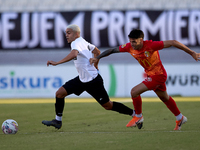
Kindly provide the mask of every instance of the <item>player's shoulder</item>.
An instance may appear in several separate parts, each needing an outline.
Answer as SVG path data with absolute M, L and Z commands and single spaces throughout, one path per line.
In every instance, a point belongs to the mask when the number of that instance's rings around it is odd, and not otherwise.
M 158 45 L 156 44 L 160 45 L 158 44 L 163 44 L 163 41 L 154 41 L 150 40 L 146 40 L 142 43 L 145 45 L 150 45 L 148 46 L 153 45 Z
M 85 39 L 81 38 L 83 37 L 79 37 L 75 39 L 72 43 L 75 43 L 86 42 Z
M 120 45 L 120 49 L 121 48 L 124 49 L 122 48 L 127 48 L 131 47 L 130 41 L 129 43 L 126 43 L 122 45 Z
M 150 40 L 146 40 L 143 42 L 150 43 L 155 43 L 164 42 L 162 41 L 156 41 Z
M 149 40 L 143 42 L 144 47 L 145 47 L 152 50 L 158 50 L 163 49 L 163 45 L 164 47 L 163 42 L 164 41 L 154 41 L 150 40 L 148 41 Z
M 143 44 L 147 45 L 153 43 L 151 42 L 155 42 L 151 40 L 146 40 L 142 42 L 144 43 Z
M 77 38 L 73 41 L 71 42 L 71 46 L 76 46 L 80 45 L 84 43 L 87 43 L 87 41 L 81 37 L 80 37 L 78 38 Z

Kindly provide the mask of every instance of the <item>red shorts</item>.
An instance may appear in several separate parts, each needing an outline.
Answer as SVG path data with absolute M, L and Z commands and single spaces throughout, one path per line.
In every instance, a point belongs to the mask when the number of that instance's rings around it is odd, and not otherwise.
M 167 76 L 162 74 L 160 75 L 155 75 L 147 77 L 142 83 L 144 83 L 147 87 L 149 90 L 155 90 L 153 91 L 157 90 L 166 91 L 166 85 L 165 83 L 167 79 Z

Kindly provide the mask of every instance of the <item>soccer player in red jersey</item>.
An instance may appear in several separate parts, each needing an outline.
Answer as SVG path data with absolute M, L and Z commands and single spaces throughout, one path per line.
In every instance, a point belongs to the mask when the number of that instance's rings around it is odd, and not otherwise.
M 186 122 L 187 118 L 181 114 L 181 113 L 172 97 L 167 94 L 166 87 L 167 73 L 161 62 L 158 50 L 159 50 L 173 46 L 184 51 L 192 56 L 196 61 L 200 61 L 200 53 L 196 53 L 183 44 L 175 40 L 159 41 L 152 41 L 150 40 L 144 41 L 144 35 L 143 31 L 137 29 L 133 29 L 128 36 L 130 42 L 115 48 L 108 49 L 95 58 L 90 58 L 90 63 L 94 63 L 98 61 L 103 57 L 107 56 L 113 53 L 123 52 L 127 52 L 131 54 L 140 64 L 144 69 L 148 77 L 142 82 L 131 89 L 131 95 L 135 111 L 135 115 L 132 119 L 126 126 L 129 127 L 137 126 L 140 130 L 143 124 L 142 105 L 142 100 L 140 95 L 144 92 L 149 90 L 153 90 L 160 99 L 176 117 L 176 125 L 174 130 L 180 130 L 182 124 Z

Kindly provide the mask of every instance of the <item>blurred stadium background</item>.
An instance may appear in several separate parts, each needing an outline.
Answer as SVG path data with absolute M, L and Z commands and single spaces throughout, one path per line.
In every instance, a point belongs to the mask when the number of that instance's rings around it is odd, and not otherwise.
M 15 12 L 20 14 L 25 13 L 32 13 L 36 12 L 40 13 L 45 12 L 60 12 L 64 13 L 83 12 L 90 12 L 101 11 L 105 12 L 114 11 L 120 11 L 124 12 L 131 11 L 138 11 L 142 12 L 144 11 L 148 14 L 149 11 L 157 17 L 156 13 L 165 12 L 182 11 L 187 13 L 193 11 L 199 14 L 200 8 L 200 0 L 159 0 L 122 0 L 124 1 L 108 0 L 105 1 L 101 0 L 43 0 L 44 1 L 38 0 L 0 0 L 0 14 L 13 13 Z M 36 65 L 45 66 L 47 60 L 58 60 L 62 58 L 67 55 L 70 50 L 69 47 L 65 48 L 37 48 L 30 48 L 25 47 L 21 48 L 4 48 L 1 45 L 0 54 L 0 66 L 5 68 L 5 66 L 12 67 L 13 66 L 21 66 L 26 65 L 30 67 Z M 187 64 L 194 64 L 195 62 L 189 55 L 181 51 L 174 48 L 170 48 L 166 50 L 160 51 L 161 58 L 164 64 L 178 64 L 182 63 Z M 116 54 L 104 59 L 99 63 L 104 65 L 115 64 L 136 64 L 136 61 L 130 55 L 124 54 Z M 5 75 L 1 70 L 0 77 L 1 79 L 0 86 L 4 93 L 11 81 L 6 81 L 12 75 L 8 75 L 7 79 L 4 79 Z M 192 47 L 192 44 L 188 45 L 191 49 L 197 51 L 195 52 L 200 52 L 199 46 L 200 44 L 200 40 L 195 43 Z M 197 21 L 200 20 L 200 16 L 196 15 L 197 25 L 196 23 L 198 33 L 196 33 L 195 38 L 197 38 L 200 33 L 200 23 Z M 199 79 L 200 75 L 198 71 L 197 71 L 197 76 L 194 81 L 198 87 L 200 83 Z M 102 51 L 109 47 L 99 46 L 100 50 Z M 23 83 L 18 83 L 18 86 L 24 86 Z M 183 19 L 189 20 L 189 17 L 184 17 L 183 15 Z M 3 33 L 3 28 L 0 28 L 0 33 Z M 71 65 L 74 63 L 70 61 L 67 65 Z M 190 78 L 192 75 L 189 77 L 185 77 L 186 73 L 185 72 L 184 78 Z M 4 23 L 0 23 L 0 27 L 2 27 Z M 0 42 L 4 38 L 0 36 Z M 12 84 L 9 90 L 12 90 Z M 2 20 L 3 17 L 1 16 L 0 20 Z M 11 72 L 11 68 L 8 72 Z M 183 28 L 181 31 L 185 29 Z M 189 32 L 189 28 L 187 31 Z
M 124 1 L 108 0 L 104 1 L 100 0 L 57 0 L 56 1 L 52 0 L 16 0 L 18 1 L 12 0 L 0 0 L 0 13 L 7 12 L 29 12 L 58 11 L 86 11 L 91 10 L 89 11 L 102 10 L 108 11 L 115 10 L 120 10 L 124 11 L 129 10 L 162 10 L 160 11 L 167 10 L 200 10 L 200 0 L 158 0 L 160 1 L 154 0 L 122 0 Z M 54 50 L 49 51 L 40 49 L 40 51 L 36 50 L 23 50 L 23 52 L 19 49 L 10 51 L 8 50 L 4 51 L 0 50 L 0 64 L 43 64 L 43 60 L 48 56 L 52 59 L 58 59 L 67 54 L 63 49 L 59 51 Z M 166 51 L 161 52 L 161 55 L 163 62 L 171 63 L 178 62 L 176 63 L 189 62 L 194 62 L 188 55 L 182 52 L 172 49 L 170 53 Z M 103 60 L 101 63 L 106 63 L 137 62 L 130 57 L 122 55 L 127 59 L 118 59 L 118 53 L 114 56 L 109 57 L 111 58 Z M 200 52 L 199 47 L 192 47 L 193 50 Z M 32 57 L 28 59 L 24 59 L 31 54 Z M 180 59 L 176 59 L 178 54 L 179 58 Z M 102 51 L 106 48 L 101 48 Z M 55 51 L 57 52 L 55 56 Z
M 169 1 L 163 0 L 142 0 L 144 1 L 138 0 L 122 0 L 124 1 L 108 0 L 105 1 L 101 0 L 55 0 L 57 1 L 51 0 L 42 0 L 44 1 L 38 0 L 0 0 L 0 11 L 3 12 L 8 11 L 6 12 L 14 11 L 18 12 L 27 11 L 31 12 L 36 11 L 71 11 L 92 10 L 158 10 L 179 9 L 200 9 L 200 1 L 198 0 L 167 0 Z

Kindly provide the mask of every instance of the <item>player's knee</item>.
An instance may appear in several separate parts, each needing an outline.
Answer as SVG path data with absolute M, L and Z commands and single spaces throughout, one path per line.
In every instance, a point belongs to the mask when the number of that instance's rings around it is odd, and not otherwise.
M 59 90 L 57 91 L 55 96 L 58 98 L 63 98 L 67 96 L 66 93 L 62 92 L 60 92 Z
M 63 98 L 67 96 L 67 91 L 64 89 L 66 88 L 60 87 L 56 92 L 55 96 L 58 98 Z
M 131 97 L 134 98 L 138 97 L 138 95 L 133 88 L 131 91 Z
M 167 102 L 169 99 L 169 97 L 163 96 L 159 96 L 160 100 L 164 101 L 162 102 Z

